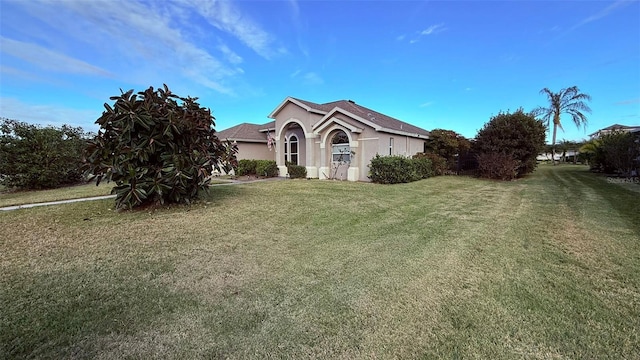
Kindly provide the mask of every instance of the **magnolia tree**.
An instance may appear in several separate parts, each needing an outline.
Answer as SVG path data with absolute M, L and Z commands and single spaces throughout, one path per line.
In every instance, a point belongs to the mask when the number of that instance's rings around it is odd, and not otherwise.
M 197 98 L 181 97 L 173 94 L 165 84 L 163 89 L 150 88 L 136 94 L 131 90 L 110 98 L 114 103 L 104 105 L 106 110 L 96 122 L 100 127 L 98 134 L 88 145 L 85 153 L 86 171 L 97 178 L 97 185 L 102 180 L 115 181 L 116 208 L 130 208 L 144 204 L 189 203 L 197 198 L 199 190 L 207 190 L 213 169 L 227 172 L 238 164 L 236 159 L 237 147 L 228 141 L 222 143 L 215 134 L 213 117 L 209 109 L 202 107 L 196 102 Z

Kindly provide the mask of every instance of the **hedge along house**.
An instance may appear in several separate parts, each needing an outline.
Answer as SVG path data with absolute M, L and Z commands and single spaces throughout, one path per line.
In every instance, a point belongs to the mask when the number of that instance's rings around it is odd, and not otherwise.
M 308 178 L 337 179 L 353 181 L 368 181 L 368 164 L 377 155 L 396 155 L 411 156 L 425 150 L 425 142 L 429 137 L 428 131 L 359 105 L 349 100 L 342 100 L 323 104 L 319 104 L 290 97 L 287 97 L 268 117 L 274 119 L 275 159 L 282 177 L 287 174 L 287 162 L 306 167 Z

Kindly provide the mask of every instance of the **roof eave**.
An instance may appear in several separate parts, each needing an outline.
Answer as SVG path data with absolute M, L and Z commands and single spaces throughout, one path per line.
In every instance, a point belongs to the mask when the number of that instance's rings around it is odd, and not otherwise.
M 226 140 L 239 142 L 243 142 L 260 143 L 267 143 L 267 140 L 248 139 L 236 138 L 226 138 Z
M 376 129 L 376 131 L 389 133 L 394 134 L 411 137 L 423 139 L 429 139 L 429 136 L 427 135 L 415 133 L 406 132 L 404 131 L 385 128 L 378 128 L 380 129 Z

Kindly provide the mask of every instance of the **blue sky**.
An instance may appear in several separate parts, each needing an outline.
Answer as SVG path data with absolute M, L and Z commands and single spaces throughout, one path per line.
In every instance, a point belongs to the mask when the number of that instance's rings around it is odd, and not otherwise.
M 575 85 L 593 97 L 588 128 L 578 130 L 568 117 L 563 120 L 565 131 L 558 134 L 558 139 L 579 140 L 598 129 L 616 123 L 640 126 L 640 1 L 241 1 L 233 2 L 194 0 L 158 1 L 79 0 L 21 1 L 0 0 L 0 116 L 34 123 L 60 125 L 66 123 L 96 132 L 96 121 L 109 97 L 129 88 L 138 91 L 167 84 L 178 95 L 199 97 L 201 105 L 211 108 L 216 120 L 216 129 L 221 130 L 243 122 L 266 123 L 268 114 L 288 96 L 320 103 L 346 99 L 429 130 L 444 127 L 471 138 L 494 114 L 523 107 L 526 111 L 547 103 L 539 91 L 546 86 L 554 91 Z

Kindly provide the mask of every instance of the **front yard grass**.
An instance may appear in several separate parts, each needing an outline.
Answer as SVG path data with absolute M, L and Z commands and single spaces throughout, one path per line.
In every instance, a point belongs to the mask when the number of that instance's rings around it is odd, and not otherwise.
M 388 186 L 363 183 L 295 180 L 214 187 L 208 200 L 192 205 L 145 211 L 114 213 L 112 200 L 69 204 L 0 213 L 0 358 L 30 357 L 169 358 L 454 358 L 636 358 L 640 352 L 640 196 L 578 166 L 542 166 L 527 179 L 505 183 L 461 177 L 439 177 L 408 184 Z
M 111 189 L 115 186 L 115 182 L 102 182 L 97 187 L 94 181 L 90 183 L 54 189 L 50 189 L 35 191 L 8 191 L 4 188 L 0 188 L 0 207 L 57 201 L 62 200 L 74 199 L 110 195 Z M 221 179 L 214 179 L 209 183 L 212 185 L 229 183 L 229 181 Z
M 55 189 L 50 189 L 35 191 L 9 191 L 5 190 L 0 192 L 0 207 L 19 205 L 34 203 L 39 203 L 71 199 L 109 195 L 114 185 L 110 183 L 103 182 L 98 186 L 94 182 L 90 183 Z

